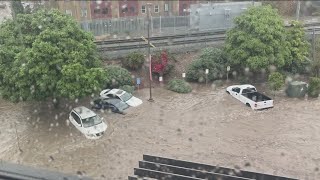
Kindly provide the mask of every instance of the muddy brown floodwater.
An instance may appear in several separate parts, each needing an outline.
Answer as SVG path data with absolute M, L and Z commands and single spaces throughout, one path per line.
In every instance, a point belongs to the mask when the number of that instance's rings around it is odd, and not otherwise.
M 59 110 L 50 110 L 44 105 L 40 108 L 34 105 L 22 104 L 15 105 L 1 100 L 1 106 L 0 159 L 7 161 L 74 174 L 79 172 L 97 179 L 127 179 L 127 175 L 133 175 L 133 168 L 138 166 L 138 161 L 142 159 L 142 154 L 148 154 L 229 167 L 233 168 L 238 165 L 241 169 L 304 179 L 320 179 L 319 169 L 320 163 L 320 100 L 289 99 L 280 94 L 275 100 L 275 108 L 261 111 L 253 111 L 232 97 L 225 93 L 225 87 L 216 89 L 200 87 L 195 87 L 191 94 L 177 94 L 161 88 L 153 89 L 155 102 L 151 103 L 147 101 L 149 94 L 148 88 L 140 90 L 134 94 L 145 102 L 140 107 L 128 109 L 126 115 L 115 114 L 108 112 L 100 112 L 108 125 L 107 133 L 100 139 L 95 141 L 85 139 L 67 120 L 69 111 L 68 106 Z M 16 124 L 20 145 L 23 152 L 19 152 L 17 143 L 14 122 Z M 89 106 L 87 99 L 73 104 Z

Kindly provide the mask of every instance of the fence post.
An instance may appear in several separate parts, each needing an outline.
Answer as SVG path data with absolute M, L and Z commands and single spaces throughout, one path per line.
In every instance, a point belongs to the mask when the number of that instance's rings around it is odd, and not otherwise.
M 160 35 L 162 33 L 161 30 L 161 16 L 159 17 L 160 21 L 160 27 L 159 25 L 160 31 Z
M 151 15 L 151 34 L 153 34 L 153 29 L 154 31 L 153 26 L 153 17 Z
M 176 24 L 176 16 L 173 16 L 174 20 L 174 35 L 176 32 L 176 28 L 175 30 L 176 26 L 175 28 Z

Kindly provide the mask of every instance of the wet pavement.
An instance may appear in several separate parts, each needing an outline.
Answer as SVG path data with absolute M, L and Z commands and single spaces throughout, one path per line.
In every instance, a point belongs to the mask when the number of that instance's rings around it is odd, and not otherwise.
M 74 174 L 82 174 L 90 176 L 96 179 L 124 179 L 133 174 L 133 168 L 136 167 L 143 154 L 149 154 L 235 168 L 236 165 L 242 169 L 303 179 L 319 179 L 320 153 L 320 100 L 289 99 L 281 95 L 275 97 L 275 108 L 261 111 L 254 111 L 242 104 L 225 93 L 225 87 L 216 89 L 200 87 L 195 87 L 191 94 L 179 94 L 160 88 L 153 89 L 154 103 L 148 102 L 149 90 L 145 89 L 140 90 L 134 94 L 145 102 L 141 106 L 128 109 L 126 115 L 115 114 L 107 111 L 98 113 L 104 118 L 108 125 L 107 133 L 99 140 L 88 140 L 75 129 L 67 120 L 70 106 L 83 105 L 90 107 L 88 99 L 69 104 L 58 110 L 50 108 L 45 105 L 30 105 L 25 103 L 16 105 L 1 100 L 1 111 L 0 118 L 3 126 L 0 132 L 0 156 L 2 160 Z M 12 122 L 16 122 L 17 134 Z M 19 139 L 20 153 L 17 142 L 17 135 Z

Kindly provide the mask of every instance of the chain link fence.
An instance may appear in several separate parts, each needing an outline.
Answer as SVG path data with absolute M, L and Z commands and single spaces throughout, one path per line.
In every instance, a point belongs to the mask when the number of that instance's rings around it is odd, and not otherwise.
M 116 35 L 139 36 L 146 35 L 148 30 L 148 18 L 138 17 L 131 18 L 106 19 L 90 21 L 83 21 L 79 23 L 84 30 L 92 32 L 95 36 L 110 35 Z M 188 29 L 190 24 L 190 16 L 175 16 L 163 17 L 150 17 L 150 21 L 151 23 L 150 28 L 150 32 L 152 35 L 163 34 L 172 34 L 179 33 L 179 31 Z
M 233 25 L 233 19 L 241 14 L 251 5 L 262 5 L 258 2 L 233 2 L 231 3 L 216 3 L 196 4 L 192 4 L 189 9 L 185 10 L 185 16 L 166 16 L 150 17 L 150 32 L 152 36 L 170 35 L 201 31 L 221 29 L 230 29 Z M 148 29 L 148 19 L 145 17 L 123 17 L 125 18 L 95 20 L 89 21 L 81 21 L 80 24 L 83 29 L 91 32 L 96 36 L 109 36 L 114 37 L 114 35 L 135 37 L 146 36 Z

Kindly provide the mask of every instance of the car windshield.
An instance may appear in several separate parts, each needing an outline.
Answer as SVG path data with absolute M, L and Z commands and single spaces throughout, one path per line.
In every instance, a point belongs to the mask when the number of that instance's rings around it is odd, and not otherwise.
M 82 121 L 84 128 L 87 128 L 101 123 L 102 121 L 102 120 L 99 116 L 95 115 L 97 116 L 90 117 L 82 120 Z
M 125 93 L 120 96 L 121 100 L 126 101 L 128 101 L 131 97 L 132 99 L 132 94 L 125 92 L 127 93 Z

